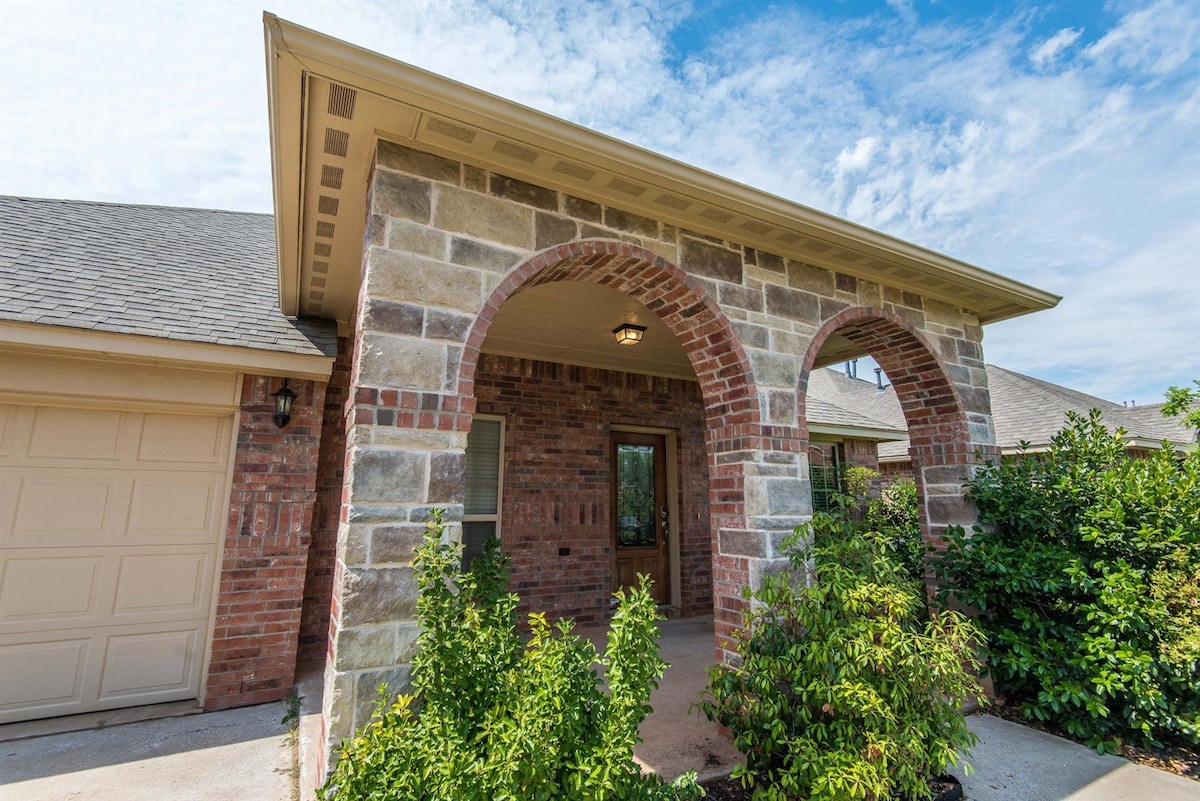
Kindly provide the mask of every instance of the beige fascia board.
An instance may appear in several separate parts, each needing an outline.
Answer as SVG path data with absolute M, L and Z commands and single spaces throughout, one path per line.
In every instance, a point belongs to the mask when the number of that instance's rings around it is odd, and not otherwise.
M 291 353 L 92 330 L 48 325 L 0 321 L 0 347 L 7 349 L 91 355 L 144 363 L 180 365 L 203 369 L 281 376 L 304 380 L 327 381 L 331 373 L 334 359 L 328 356 Z
M 304 171 L 303 122 L 305 93 L 303 69 L 295 58 L 276 44 L 282 35 L 274 15 L 264 14 L 264 28 L 274 216 L 277 260 L 278 300 L 281 311 L 288 316 L 298 316 L 301 272 L 301 210 Z
M 1157 450 L 1162 448 L 1164 441 L 1152 438 L 1133 436 L 1124 437 L 1125 449 L 1131 449 L 1136 448 L 1150 450 Z M 1178 452 L 1189 452 L 1194 450 L 1198 447 L 1196 443 L 1187 443 L 1170 440 L 1166 440 L 1172 449 Z
M 302 70 L 402 103 L 524 142 L 551 153 L 602 168 L 665 191 L 754 220 L 778 226 L 852 250 L 903 265 L 1008 300 L 1020 310 L 981 318 L 986 323 L 1054 307 L 1062 297 L 905 241 L 779 197 L 686 164 L 275 17 L 265 13 L 270 61 L 289 54 Z M 731 232 L 700 220 L 653 209 L 651 216 L 711 235 L 729 239 Z M 568 183 L 538 171 L 538 182 L 563 191 L 574 191 Z M 642 212 L 652 211 L 646 205 L 626 200 L 623 205 Z M 738 230 L 734 238 L 755 245 L 754 237 Z M 416 131 L 398 131 L 406 139 L 414 139 Z M 506 173 L 520 173 L 513 165 L 506 165 Z M 299 104 L 291 118 L 300 123 Z M 529 172 L 514 177 L 533 178 Z M 931 294 L 914 286 L 914 291 Z
M 908 438 L 908 432 L 895 429 L 883 428 L 876 428 L 809 422 L 808 427 L 810 434 L 822 434 L 849 438 L 873 440 L 883 442 L 903 441 Z

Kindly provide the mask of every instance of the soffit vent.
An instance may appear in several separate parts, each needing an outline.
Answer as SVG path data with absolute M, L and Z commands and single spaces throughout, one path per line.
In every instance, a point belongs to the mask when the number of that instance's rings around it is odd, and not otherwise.
M 646 187 L 623 179 L 614 177 L 608 183 L 607 187 L 632 196 L 639 197 L 647 191 Z
M 322 166 L 321 185 L 324 187 L 334 189 L 341 189 L 344 176 L 344 168 L 327 165 Z
M 335 83 L 331 85 L 328 102 L 328 114 L 352 120 L 357 94 L 356 90 Z
M 350 136 L 348 132 L 332 128 L 326 128 L 324 147 L 324 153 L 335 156 L 344 157 L 348 154 Z
M 315 232 L 316 236 L 324 238 L 333 238 L 335 231 L 335 226 L 333 223 L 325 221 L 317 221 L 315 228 Z
M 733 219 L 734 215 L 714 209 L 705 209 L 699 213 L 701 217 L 721 223 L 727 223 Z
M 573 163 L 565 161 L 558 161 L 553 167 L 554 171 L 585 181 L 591 181 L 596 175 L 595 171 Z
M 338 212 L 339 202 L 337 198 L 321 195 L 318 201 L 318 213 L 331 216 L 336 216 Z
M 476 131 L 459 126 L 439 118 L 430 118 L 426 126 L 426 130 L 433 133 L 463 142 L 470 145 L 476 137 Z
M 685 210 L 692 206 L 690 202 L 674 196 L 663 194 L 655 198 L 655 202 L 661 205 L 678 210 Z
M 497 153 L 504 155 L 522 162 L 531 164 L 537 161 L 539 154 L 536 152 L 504 140 L 497 140 L 493 146 L 492 150 Z

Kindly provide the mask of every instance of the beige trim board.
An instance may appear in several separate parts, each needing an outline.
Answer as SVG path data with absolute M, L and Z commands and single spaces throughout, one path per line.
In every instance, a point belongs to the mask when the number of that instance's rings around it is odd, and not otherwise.
M 949 302 L 971 310 L 985 323 L 1055 307 L 1061 297 L 953 258 L 725 178 L 264 13 L 264 23 L 281 305 L 286 314 L 296 314 L 302 304 L 307 313 L 340 320 L 352 313 L 360 267 L 366 185 L 378 139 L 389 140 L 716 237 Z M 326 286 L 319 300 L 303 293 L 311 268 L 314 227 L 321 193 L 341 202 Z M 329 134 L 340 136 L 337 157 L 327 157 L 346 173 L 337 190 L 319 190 Z
M 850 438 L 872 440 L 886 442 L 907 440 L 908 432 L 904 430 L 849 426 L 808 422 L 808 429 L 810 434 L 821 434 L 843 438 Z
M 323 355 L 308 355 L 118 333 L 7 321 L 0 321 L 0 345 L 8 352 L 23 350 L 98 356 L 110 359 L 151 364 L 174 365 L 225 372 L 232 371 L 322 381 L 326 381 L 331 373 L 334 359 Z

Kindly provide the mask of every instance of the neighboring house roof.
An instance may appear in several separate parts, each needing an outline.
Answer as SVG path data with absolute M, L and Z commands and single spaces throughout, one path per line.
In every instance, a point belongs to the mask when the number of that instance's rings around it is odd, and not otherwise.
M 873 440 L 883 442 L 899 440 L 907 440 L 907 429 L 890 424 L 821 399 L 813 398 L 808 401 L 806 412 L 806 420 L 810 432 L 816 435 L 823 434 Z
M 1100 409 L 1108 429 L 1125 428 L 1128 446 L 1157 447 L 1164 439 L 1179 445 L 1194 442 L 1194 433 L 1182 425 L 1181 417 L 1166 418 L 1161 415 L 1161 404 L 1133 408 L 993 365 L 986 365 L 996 441 L 1004 453 L 1016 452 L 1024 440 L 1034 449 L 1045 447 L 1065 423 L 1068 411 L 1086 415 L 1093 408 Z M 907 428 L 895 390 L 890 385 L 880 392 L 873 382 L 848 377 L 839 369 L 814 370 L 809 380 L 809 403 L 833 402 L 844 408 L 852 408 L 894 427 Z M 908 460 L 908 441 L 902 441 L 882 442 L 878 448 L 881 461 Z
M 0 196 L 0 320 L 326 357 L 336 354 L 336 327 L 325 321 L 288 318 L 279 311 L 277 300 L 273 219 L 270 215 L 208 210 Z

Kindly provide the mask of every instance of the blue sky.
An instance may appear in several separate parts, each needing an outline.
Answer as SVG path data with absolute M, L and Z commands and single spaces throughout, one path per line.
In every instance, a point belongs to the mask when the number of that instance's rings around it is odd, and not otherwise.
M 826 0 L 822 2 L 552 2 L 548 0 L 410 0 L 354 3 L 281 0 L 268 9 L 288 19 L 783 196 L 1064 295 L 1059 309 L 987 327 L 984 348 L 990 362 L 1118 401 L 1157 402 L 1166 386 L 1200 378 L 1200 188 L 1200 4 L 1183 0 L 1020 2 L 945 0 Z M 4 0 L 0 4 L 0 172 L 1 193 L 266 211 L 271 207 L 260 3 L 77 3 Z

